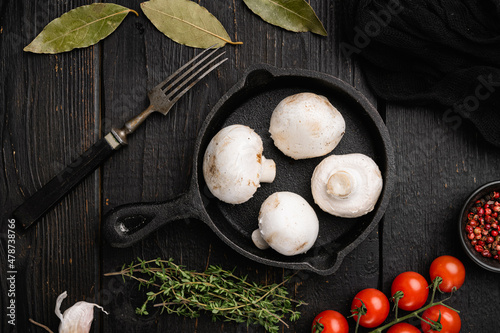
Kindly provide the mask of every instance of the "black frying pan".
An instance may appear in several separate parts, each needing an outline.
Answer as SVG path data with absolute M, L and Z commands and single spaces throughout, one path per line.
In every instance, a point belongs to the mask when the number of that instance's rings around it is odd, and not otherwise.
M 105 236 L 113 247 L 127 247 L 144 238 L 169 222 L 186 218 L 195 218 L 204 222 L 229 246 L 243 255 L 263 264 L 294 269 L 304 269 L 325 275 L 333 273 L 340 265 L 344 257 L 362 241 L 378 223 L 387 207 L 394 182 L 394 156 L 388 132 L 380 116 L 366 98 L 354 88 L 341 80 L 321 73 L 297 69 L 279 69 L 269 66 L 260 66 L 252 69 L 232 88 L 221 98 L 207 117 L 200 131 L 196 145 L 191 183 L 188 192 L 166 202 L 130 204 L 118 207 L 106 217 L 104 228 Z M 324 157 L 296 161 L 282 154 L 274 145 L 268 131 L 271 114 L 275 107 L 284 97 L 300 92 L 311 92 L 325 96 L 344 116 L 346 123 L 346 132 L 340 143 L 334 150 L 334 154 L 363 153 L 373 158 L 381 169 L 384 180 L 384 188 L 377 204 L 372 212 L 362 217 L 354 219 L 339 218 L 323 212 L 314 203 L 310 188 L 310 181 L 314 168 Z M 262 184 L 253 198 L 245 203 L 238 205 L 226 204 L 211 196 L 203 178 L 202 167 L 204 152 L 210 140 L 221 128 L 233 124 L 244 124 L 254 129 L 261 137 L 264 143 L 264 155 L 277 163 L 277 176 L 272 184 Z M 291 191 L 303 196 L 315 209 L 320 221 L 319 236 L 314 246 L 307 253 L 291 257 L 280 255 L 271 249 L 263 250 L 256 248 L 251 239 L 251 232 L 258 227 L 257 217 L 262 202 L 275 191 Z

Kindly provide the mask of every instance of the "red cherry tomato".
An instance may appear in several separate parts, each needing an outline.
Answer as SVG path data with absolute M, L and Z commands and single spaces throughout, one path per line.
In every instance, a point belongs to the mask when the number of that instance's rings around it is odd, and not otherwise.
M 448 255 L 444 255 L 437 258 L 433 261 L 430 267 L 430 274 L 431 280 L 434 280 L 436 276 L 440 276 L 444 281 L 439 285 L 440 290 L 444 292 L 451 292 L 453 287 L 459 289 L 463 285 L 465 278 L 465 270 L 464 266 L 460 260 L 454 257 Z
M 390 327 L 390 329 L 386 332 L 389 333 L 421 333 L 421 331 L 419 329 L 412 325 L 407 323 L 399 323 Z
M 361 300 L 366 307 L 367 311 L 366 314 L 360 317 L 360 325 L 367 328 L 372 328 L 378 326 L 383 323 L 389 314 L 390 306 L 389 302 L 386 296 L 380 291 L 372 288 L 368 288 L 361 291 L 357 294 L 352 302 L 351 307 L 351 311 L 362 307 Z M 356 314 L 352 317 L 356 322 L 358 318 Z
M 391 295 L 393 296 L 398 291 L 402 291 L 404 295 L 398 302 L 398 308 L 408 311 L 413 311 L 419 309 L 426 303 L 429 293 L 428 284 L 425 278 L 419 273 L 409 271 L 399 274 L 393 281 L 391 288 Z
M 424 332 L 428 332 L 433 333 L 437 332 L 442 333 L 459 333 L 461 326 L 461 320 L 457 312 L 442 305 L 436 305 L 424 311 L 421 317 L 425 319 L 430 319 L 434 321 L 437 321 L 439 317 L 439 313 L 441 313 L 441 318 L 440 322 L 442 326 L 441 331 L 436 331 L 432 330 L 429 324 L 421 320 L 421 327 Z
M 346 319 L 343 315 L 336 311 L 330 310 L 325 310 L 316 316 L 313 322 L 311 332 L 314 333 L 318 332 L 327 333 L 348 333 L 349 331 L 348 323 Z M 320 328 L 322 324 L 322 331 Z

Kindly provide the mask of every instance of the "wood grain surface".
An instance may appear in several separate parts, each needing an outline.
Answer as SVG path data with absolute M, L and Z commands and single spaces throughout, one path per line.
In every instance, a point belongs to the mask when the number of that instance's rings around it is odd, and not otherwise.
M 197 1 L 220 20 L 233 40 L 242 41 L 243 45 L 225 47 L 228 61 L 179 100 L 167 116 L 154 115 L 129 139 L 129 146 L 117 153 L 26 233 L 16 237 L 16 326 L 8 324 L 7 222 L 11 211 L 113 127 L 118 126 L 147 106 L 147 91 L 199 51 L 176 44 L 157 30 L 140 11 L 140 1 L 122 0 L 116 2 L 140 13 L 139 17 L 129 15 L 116 32 L 95 46 L 56 55 L 25 54 L 22 49 L 53 19 L 67 11 L 91 1 L 53 1 L 3 0 L 0 4 L 0 133 L 2 141 L 0 189 L 1 219 L 0 280 L 1 332 L 44 332 L 29 322 L 30 318 L 56 331 L 60 320 L 53 314 L 57 296 L 64 291 L 69 292 L 63 310 L 79 300 L 100 303 L 110 314 L 106 315 L 96 311 L 92 332 L 265 332 L 261 327 L 230 323 L 212 322 L 209 316 L 191 319 L 155 312 L 145 317 L 136 316 L 134 310 L 143 298 L 134 283 L 115 277 L 104 277 L 104 273 L 115 271 L 136 258 L 172 258 L 190 269 L 203 270 L 208 264 L 221 265 L 262 283 L 279 282 L 293 271 L 258 264 L 238 254 L 223 242 L 202 221 L 185 220 L 172 223 L 133 247 L 120 249 L 110 247 L 100 233 L 105 214 L 121 204 L 167 200 L 185 191 L 189 183 L 196 138 L 206 116 L 221 96 L 242 77 L 247 67 L 262 63 L 285 68 L 303 68 L 327 73 L 346 81 L 365 94 L 379 111 L 386 123 L 395 149 L 397 183 L 384 218 L 367 239 L 348 255 L 337 272 L 327 277 L 300 271 L 288 285 L 292 297 L 305 300 L 301 319 L 282 327 L 282 332 L 308 332 L 314 316 L 325 309 L 334 309 L 347 316 L 353 296 L 362 288 L 375 287 L 389 294 L 391 281 L 401 272 L 412 269 L 428 277 L 428 267 L 435 257 L 445 254 L 456 256 L 464 262 L 467 272 L 466 283 L 449 302 L 461 312 L 462 332 L 498 332 L 498 316 L 489 306 L 498 306 L 500 299 L 500 276 L 475 266 L 459 246 L 456 222 L 462 203 L 474 189 L 486 182 L 500 179 L 500 150 L 487 144 L 465 120 L 458 125 L 449 123 L 440 109 L 396 105 L 376 100 L 367 86 L 356 60 L 341 53 L 338 1 L 309 1 L 328 32 L 328 38 L 306 33 L 292 33 L 266 23 L 248 9 L 242 1 Z M 348 319 L 353 333 L 354 320 Z

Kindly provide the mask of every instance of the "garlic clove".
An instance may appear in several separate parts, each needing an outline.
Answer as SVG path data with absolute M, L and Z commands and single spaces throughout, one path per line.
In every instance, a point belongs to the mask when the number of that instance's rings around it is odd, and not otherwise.
M 104 308 L 96 304 L 82 301 L 76 303 L 61 314 L 60 308 L 63 301 L 67 296 L 67 292 L 66 291 L 59 295 L 56 301 L 55 313 L 61 321 L 59 328 L 59 333 L 88 333 L 90 330 L 94 315 L 94 307 L 101 309 L 104 313 L 109 314 Z

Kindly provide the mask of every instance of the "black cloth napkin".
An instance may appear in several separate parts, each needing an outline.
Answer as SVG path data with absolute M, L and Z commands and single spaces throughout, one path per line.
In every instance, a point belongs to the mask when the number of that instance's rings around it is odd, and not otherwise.
M 340 51 L 349 56 L 359 56 L 362 69 L 370 86 L 377 95 L 385 100 L 422 105 L 438 104 L 443 111 L 443 121 L 449 123 L 455 130 L 471 121 L 486 140 L 500 147 L 500 0 L 342 0 L 340 6 L 344 34 Z

